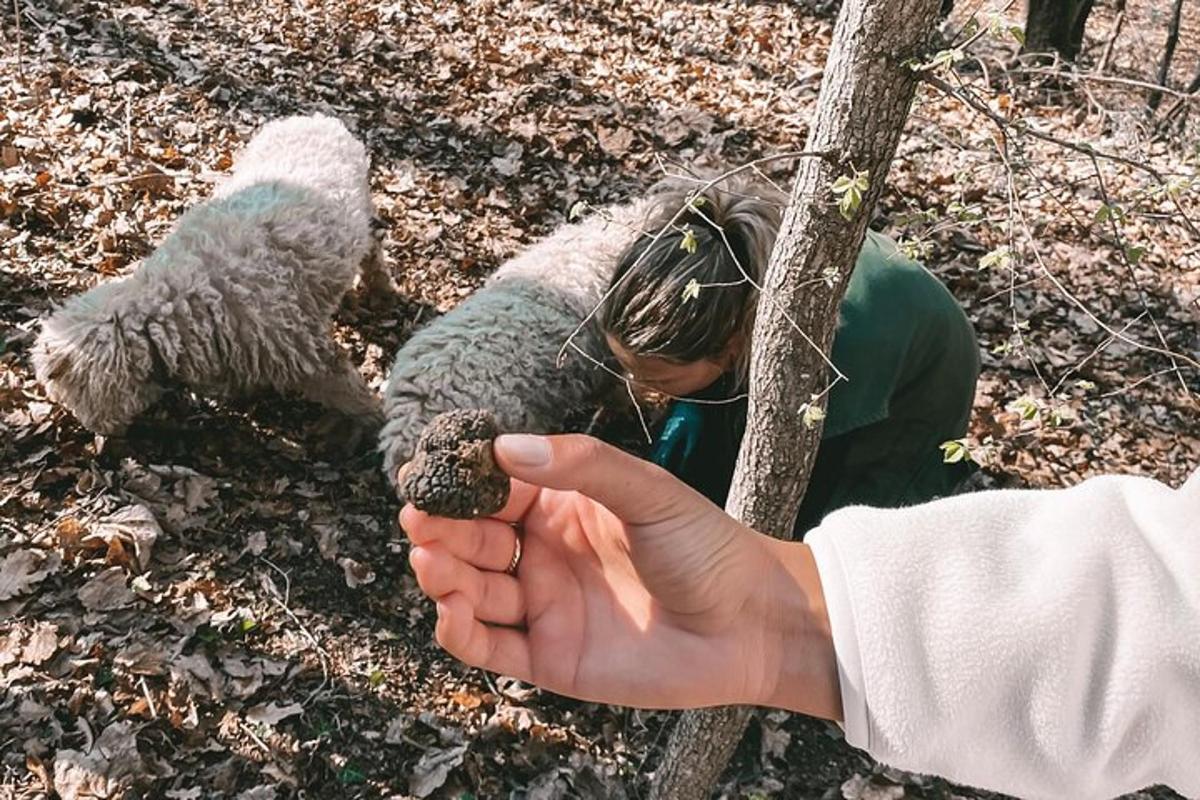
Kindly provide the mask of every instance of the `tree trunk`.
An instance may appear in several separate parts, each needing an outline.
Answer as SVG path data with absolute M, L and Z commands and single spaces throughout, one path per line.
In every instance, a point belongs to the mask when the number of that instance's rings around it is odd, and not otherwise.
M 1028 0 L 1025 33 L 1025 42 L 1021 53 L 1042 54 L 1057 52 L 1064 60 L 1073 61 L 1081 50 L 1086 22 L 1093 6 L 1093 0 Z
M 1159 66 L 1157 76 L 1157 82 L 1159 86 L 1167 86 L 1170 69 L 1179 37 L 1182 13 L 1183 0 L 1175 0 L 1164 50 Z M 1162 92 L 1153 90 L 1148 99 L 1148 107 L 1151 113 L 1156 111 L 1162 99 Z
M 880 195 L 914 95 L 917 76 L 906 62 L 924 54 L 937 22 L 942 0 L 846 0 L 839 15 L 806 150 L 835 153 L 835 159 L 802 159 L 767 273 L 753 335 L 748 420 L 727 509 L 752 528 L 779 537 L 788 538 L 820 443 L 821 424 L 804 426 L 799 407 L 826 387 L 831 377 L 821 353 L 805 342 L 787 319 L 793 320 L 828 354 L 839 306 L 876 200 Z M 743 708 L 721 708 L 683 714 L 673 733 L 650 795 L 659 800 L 698 800 L 708 797 L 735 749 L 751 712 Z M 851 173 L 853 167 L 869 171 L 869 185 L 860 207 L 849 223 L 839 214 L 830 186 L 839 176 Z M 836 266 L 839 274 L 832 287 L 811 279 Z

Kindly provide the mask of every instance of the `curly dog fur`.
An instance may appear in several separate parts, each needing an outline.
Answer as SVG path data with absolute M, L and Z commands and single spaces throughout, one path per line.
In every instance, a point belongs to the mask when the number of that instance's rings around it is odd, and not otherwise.
M 612 383 L 611 376 L 573 351 L 560 368 L 556 357 L 570 335 L 599 302 L 609 282 L 619 255 L 633 240 L 649 208 L 646 200 L 629 205 L 615 207 L 559 230 L 502 265 L 485 286 L 448 313 L 422 328 L 399 350 L 384 390 L 385 423 L 379 438 L 388 480 L 394 482 L 396 469 L 410 457 L 421 430 L 438 413 L 461 408 L 480 408 L 492 411 L 502 431 L 560 432 L 568 414 L 585 406 Z M 574 342 L 595 358 L 608 351 L 590 326 Z
M 371 231 L 373 212 L 368 183 L 368 156 L 362 144 L 336 119 L 319 116 L 286 118 L 268 123 L 254 136 L 212 199 L 184 214 L 171 234 L 132 275 L 100 285 L 67 301 L 44 321 L 33 351 L 34 370 L 52 399 L 68 408 L 84 426 L 100 434 L 118 434 L 171 383 L 181 383 L 201 392 L 223 395 L 267 388 L 295 393 L 368 424 L 381 422 L 377 398 L 331 335 L 331 316 L 361 270 L 367 287 L 389 286 Z

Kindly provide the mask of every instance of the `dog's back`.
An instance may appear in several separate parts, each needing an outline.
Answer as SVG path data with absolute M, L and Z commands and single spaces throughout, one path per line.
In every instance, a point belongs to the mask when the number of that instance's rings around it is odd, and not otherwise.
M 369 227 L 373 212 L 370 201 L 369 180 L 369 157 L 363 144 L 336 118 L 320 115 L 289 117 L 269 122 L 259 130 L 236 160 L 232 175 L 218 186 L 213 198 L 221 198 L 260 183 L 280 181 L 302 186 L 342 207 L 348 225 Z
M 603 297 L 620 253 L 637 234 L 645 203 L 601 209 L 582 222 L 565 226 L 503 264 L 484 287 L 451 311 L 418 331 L 398 352 L 384 392 L 386 423 L 379 439 L 388 478 L 394 480 L 395 469 L 408 458 L 422 429 L 437 413 L 462 408 L 483 408 L 492 412 L 503 430 L 545 433 L 560 432 L 568 415 L 587 405 L 613 380 L 605 371 L 569 347 L 562 365 L 557 362 L 560 351 Z M 591 326 L 584 326 L 572 342 L 594 358 L 602 356 L 603 347 Z

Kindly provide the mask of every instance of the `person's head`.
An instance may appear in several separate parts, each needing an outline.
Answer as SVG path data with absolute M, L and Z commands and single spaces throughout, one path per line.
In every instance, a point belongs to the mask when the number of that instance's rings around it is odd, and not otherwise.
M 736 177 L 725 180 L 697 195 L 708 178 L 693 180 L 672 179 L 656 186 L 654 207 L 639 236 L 619 258 L 610 289 L 598 315 L 600 327 L 621 367 L 638 385 L 674 396 L 685 396 L 704 389 L 730 370 L 744 380 L 757 299 L 755 285 L 761 282 L 779 226 L 786 198 L 769 184 Z

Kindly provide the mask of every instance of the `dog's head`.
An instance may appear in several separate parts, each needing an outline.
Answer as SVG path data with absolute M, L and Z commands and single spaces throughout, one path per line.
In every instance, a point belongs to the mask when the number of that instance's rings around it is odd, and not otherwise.
M 156 401 L 162 392 L 162 386 L 154 378 L 154 360 L 148 338 L 117 311 L 96 306 L 95 299 L 85 295 L 73 299 L 45 320 L 32 352 L 32 360 L 36 375 L 51 399 L 69 409 L 84 426 L 93 432 L 106 435 L 120 435 L 133 419 Z

